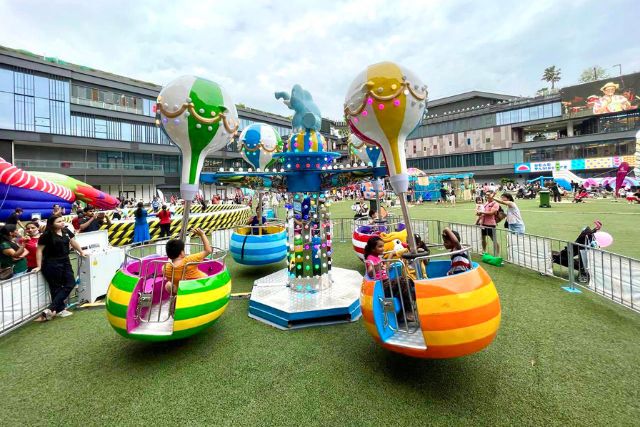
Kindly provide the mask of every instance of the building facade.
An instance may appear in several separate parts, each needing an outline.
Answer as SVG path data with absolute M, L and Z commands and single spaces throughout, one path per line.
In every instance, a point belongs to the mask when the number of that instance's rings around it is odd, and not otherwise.
M 577 175 L 585 177 L 601 174 L 616 167 L 621 161 L 631 161 L 635 151 L 635 133 L 640 127 L 639 99 L 640 87 L 640 72 L 619 77 L 565 88 L 553 94 L 530 98 L 474 91 L 431 101 L 425 121 L 407 138 L 406 147 L 409 166 L 419 168 L 430 174 L 461 172 L 474 172 L 479 180 L 496 181 L 502 178 L 530 179 L 542 175 L 549 176 L 553 170 L 575 169 Z M 576 159 L 593 161 L 576 163 Z M 584 164 L 592 166 L 583 169 Z
M 115 196 L 148 200 L 156 194 L 156 189 L 161 189 L 165 195 L 178 193 L 181 162 L 179 150 L 155 124 L 154 104 L 162 86 L 108 73 L 27 52 L 0 47 L 0 156 L 26 170 L 62 173 L 79 179 Z M 241 129 L 252 123 L 265 123 L 273 126 L 285 139 L 291 131 L 290 118 L 237 105 Z M 220 168 L 248 167 L 237 152 L 237 141 L 206 158 L 204 171 L 216 171 Z M 322 132 L 334 147 L 340 140 L 336 135 L 333 122 L 323 119 Z M 204 189 L 206 197 L 214 189 Z

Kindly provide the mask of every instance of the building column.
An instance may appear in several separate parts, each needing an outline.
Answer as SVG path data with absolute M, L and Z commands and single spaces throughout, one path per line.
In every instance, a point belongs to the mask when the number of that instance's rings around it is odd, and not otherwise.
M 573 137 L 574 135 L 573 123 L 572 121 L 568 121 L 567 126 L 567 136 L 569 137 Z

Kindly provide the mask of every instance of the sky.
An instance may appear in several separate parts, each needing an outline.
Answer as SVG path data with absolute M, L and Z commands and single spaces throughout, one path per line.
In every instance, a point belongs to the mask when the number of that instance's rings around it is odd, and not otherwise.
M 559 87 L 577 83 L 581 70 L 598 64 L 617 76 L 620 63 L 624 74 L 640 70 L 640 39 L 637 31 L 640 14 L 639 0 L 577 0 L 565 1 L 545 0 L 511 1 L 504 0 L 394 1 L 377 0 L 309 1 L 228 0 L 224 1 L 126 1 L 120 0 L 66 1 L 0 0 L 0 45 L 15 48 L 162 85 L 181 75 L 190 74 L 210 79 L 223 85 L 236 103 L 278 114 L 291 115 L 291 111 L 273 97 L 275 91 L 289 91 L 297 82 L 310 91 L 323 116 L 341 120 L 345 93 L 354 77 L 370 64 L 388 60 L 402 64 L 416 73 L 428 87 L 430 100 L 473 90 L 528 96 L 547 85 L 541 79 L 544 68 L 554 64 L 563 71 Z

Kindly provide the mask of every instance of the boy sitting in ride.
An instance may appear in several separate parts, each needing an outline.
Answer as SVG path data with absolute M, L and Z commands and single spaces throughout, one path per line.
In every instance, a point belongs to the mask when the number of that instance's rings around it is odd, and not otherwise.
M 466 251 L 458 253 L 451 256 L 451 267 L 447 273 L 447 275 L 455 275 L 472 269 L 472 265 L 468 254 Z M 453 231 L 447 227 L 442 231 L 443 246 L 451 252 L 455 252 L 462 249 L 460 242 L 460 236 L 457 231 Z
M 200 229 L 195 229 L 194 234 L 198 236 L 202 242 L 204 250 L 195 254 L 185 255 L 185 244 L 183 240 L 179 239 L 172 239 L 167 242 L 166 247 L 166 253 L 171 262 L 165 264 L 163 273 L 166 281 L 165 290 L 171 295 L 176 295 L 180 280 L 189 280 L 203 278 L 207 276 L 204 272 L 200 271 L 198 267 L 198 263 L 202 262 L 204 258 L 213 252 L 212 248 L 205 233 Z

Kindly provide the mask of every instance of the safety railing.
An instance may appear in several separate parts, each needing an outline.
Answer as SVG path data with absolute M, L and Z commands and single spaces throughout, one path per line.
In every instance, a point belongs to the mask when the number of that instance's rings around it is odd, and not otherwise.
M 226 255 L 227 251 L 213 246 L 213 252 L 201 261 L 188 263 L 182 266 L 172 268 L 170 277 L 166 277 L 166 269 L 169 265 L 173 266 L 172 261 L 166 258 L 166 246 L 160 242 L 132 247 L 126 251 L 124 267 L 129 271 L 139 275 L 140 284 L 138 288 L 138 304 L 136 308 L 136 318 L 142 323 L 161 323 L 169 321 L 173 315 L 176 288 L 175 283 L 184 279 L 190 267 L 197 267 L 201 264 L 213 261 L 222 261 Z M 185 253 L 190 254 L 202 251 L 205 246 L 201 243 L 185 243 Z M 179 280 L 175 275 L 175 271 L 179 268 L 183 268 Z M 157 259 L 152 258 L 155 254 Z M 168 282 L 172 285 L 167 286 Z
M 502 257 L 502 261 L 546 275 L 562 279 L 568 282 L 567 289 L 573 290 L 579 288 L 588 290 L 635 311 L 640 312 L 640 260 L 610 252 L 602 249 L 553 238 L 529 234 L 520 234 L 511 231 L 499 224 L 496 228 L 485 228 L 481 226 L 436 220 L 412 220 L 413 230 L 429 247 L 441 242 L 441 233 L 445 226 L 458 232 L 463 243 L 469 246 L 469 252 L 478 255 L 489 254 L 497 264 Z M 334 240 L 343 243 L 350 242 L 358 223 L 352 218 L 333 218 L 334 226 Z
M 0 282 L 0 306 L 1 312 L 0 337 L 19 327 L 28 321 L 38 316 L 50 303 L 49 288 L 41 272 L 33 272 L 13 277 L 13 278 Z

